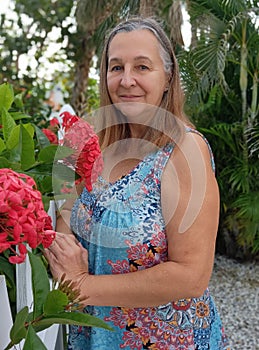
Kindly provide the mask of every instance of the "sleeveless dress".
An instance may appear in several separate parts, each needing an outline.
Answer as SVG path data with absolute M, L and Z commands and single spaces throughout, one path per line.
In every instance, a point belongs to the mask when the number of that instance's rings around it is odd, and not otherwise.
M 174 148 L 174 144 L 169 144 L 145 157 L 129 174 L 113 183 L 108 183 L 100 176 L 90 193 L 85 188 L 73 207 L 71 218 L 71 227 L 77 238 L 89 252 L 89 273 L 93 275 L 130 273 L 139 270 L 146 269 L 160 263 L 167 261 L 167 241 L 165 227 L 161 207 L 161 178 L 163 170 Z M 104 320 L 113 328 L 113 332 L 99 328 L 70 326 L 68 350 L 116 350 L 121 349 L 186 350 L 230 350 L 228 342 L 212 297 L 207 289 L 200 298 L 183 299 L 157 307 L 137 308 L 87 306 L 84 311 Z M 173 289 L 175 281 L 170 281 Z M 211 157 L 213 167 L 213 157 Z

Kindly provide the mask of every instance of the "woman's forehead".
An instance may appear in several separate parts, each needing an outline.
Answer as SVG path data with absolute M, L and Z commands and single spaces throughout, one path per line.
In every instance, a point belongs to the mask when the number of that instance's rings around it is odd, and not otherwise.
M 109 45 L 108 52 L 109 59 L 113 59 L 113 56 L 129 54 L 134 52 L 134 56 L 144 57 L 148 57 L 147 52 L 153 53 L 158 53 L 159 49 L 159 43 L 157 39 L 153 33 L 146 29 L 142 29 L 140 30 L 136 30 L 128 32 L 120 32 L 114 36 Z

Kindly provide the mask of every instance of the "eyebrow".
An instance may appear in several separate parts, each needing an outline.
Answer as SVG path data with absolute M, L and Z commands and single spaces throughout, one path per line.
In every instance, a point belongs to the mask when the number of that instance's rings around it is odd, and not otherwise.
M 152 61 L 148 58 L 150 57 L 144 56 L 138 56 L 134 58 L 134 61 L 144 60 L 149 62 L 151 65 Z M 114 57 L 115 58 L 111 58 L 108 62 L 110 63 L 108 64 L 115 62 L 122 62 L 122 59 Z

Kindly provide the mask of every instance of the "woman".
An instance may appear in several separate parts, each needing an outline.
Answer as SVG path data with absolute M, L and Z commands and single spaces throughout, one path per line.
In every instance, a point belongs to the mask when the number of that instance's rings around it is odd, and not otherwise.
M 103 151 L 104 165 L 103 172 L 90 193 L 84 187 L 74 204 L 68 202 L 64 207 L 57 224 L 57 231 L 61 232 L 46 254 L 54 275 L 59 279 L 64 272 L 67 278 L 76 282 L 86 306 L 85 310 L 105 320 L 114 328 L 114 332 L 96 328 L 71 327 L 69 339 L 69 349 L 79 350 L 84 349 L 203 349 L 218 350 L 229 349 L 217 310 L 207 288 L 212 271 L 219 212 L 219 195 L 213 169 L 213 159 L 207 142 L 199 133 L 189 127 L 190 123 L 183 113 L 183 96 L 176 59 L 168 39 L 158 23 L 152 19 L 135 18 L 120 24 L 112 30 L 108 37 L 104 48 L 101 66 L 100 86 L 103 123 L 99 128 L 100 143 Z M 65 223 L 70 219 L 71 229 Z

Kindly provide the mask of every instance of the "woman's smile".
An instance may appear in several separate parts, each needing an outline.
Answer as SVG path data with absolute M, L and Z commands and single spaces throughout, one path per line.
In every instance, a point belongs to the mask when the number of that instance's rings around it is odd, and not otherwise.
M 120 97 L 119 98 L 124 102 L 128 102 L 137 101 L 143 97 L 143 95 L 139 95 L 127 94 L 122 94 L 118 96 Z

